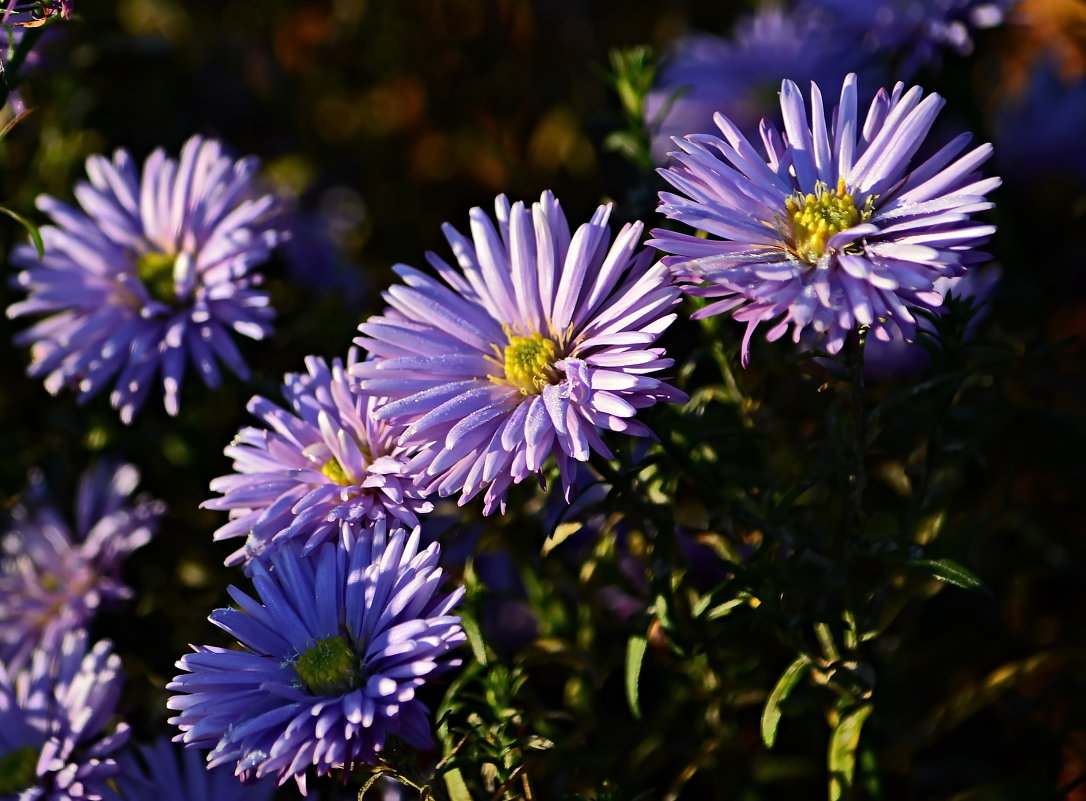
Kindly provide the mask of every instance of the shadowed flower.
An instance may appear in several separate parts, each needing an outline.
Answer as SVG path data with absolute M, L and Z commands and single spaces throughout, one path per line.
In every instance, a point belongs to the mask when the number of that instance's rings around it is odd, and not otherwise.
M 963 133 L 925 161 L 914 165 L 915 156 L 944 102 L 938 95 L 897 84 L 891 93 L 880 90 L 863 121 L 858 117 L 854 75 L 843 83 L 839 105 L 828 126 L 818 86 L 812 84 L 810 124 L 799 88 L 789 80 L 781 85 L 784 137 L 770 123 L 762 123 L 762 138 L 768 157 L 762 158 L 729 120 L 719 115 L 716 119 L 725 139 L 703 134 L 676 141 L 681 149 L 663 176 L 687 197 L 662 191 L 659 212 L 718 238 L 703 238 L 658 229 L 652 244 L 673 256 L 664 258 L 691 294 L 717 299 L 694 314 L 699 318 L 726 312 L 748 325 L 742 344 L 742 363 L 748 363 L 750 339 L 758 324 L 773 322 L 766 339 L 777 340 L 790 327 L 797 343 L 806 328 L 823 337 L 827 351 L 838 353 L 849 333 L 867 325 L 876 339 L 914 338 L 916 320 L 909 305 L 933 308 L 943 303 L 935 281 L 964 274 L 967 266 L 988 257 L 972 249 L 993 234 L 994 226 L 976 224 L 969 216 L 992 206 L 983 196 L 1001 183 L 998 178 L 982 179 L 976 168 L 992 154 L 987 143 L 962 154 L 971 137 Z
M 318 357 L 306 358 L 307 374 L 287 374 L 283 390 L 290 412 L 257 395 L 247 406 L 266 428 L 244 427 L 224 453 L 234 459 L 235 473 L 212 480 L 211 489 L 224 496 L 204 502 L 206 509 L 229 510 L 231 520 L 214 534 L 216 540 L 246 535 L 246 545 L 227 558 L 227 564 L 247 563 L 254 558 L 266 561 L 267 550 L 290 539 L 299 542 L 305 555 L 324 541 L 336 541 L 338 534 L 355 540 L 376 521 L 389 519 L 410 526 L 419 525 L 417 516 L 433 509 L 414 487 L 411 478 L 404 475 L 405 450 L 397 446 L 387 425 L 373 417 L 374 399 L 364 399 L 351 391 L 343 365 L 338 359 L 330 366 Z
M 0 16 L 0 23 L 11 26 L 35 27 L 45 24 L 51 17 L 58 16 L 63 19 L 70 19 L 74 8 L 74 0 L 10 0 L 2 4 L 3 10 Z
M 168 699 L 168 707 L 180 713 L 169 720 L 182 730 L 176 739 L 192 747 L 212 747 L 208 767 L 235 763 L 237 775 L 246 782 L 274 775 L 280 785 L 293 777 L 304 795 L 307 769 L 312 765 L 318 775 L 359 763 L 373 764 L 391 734 L 414 748 L 430 748 L 433 742 L 427 710 L 415 692 L 431 677 L 460 663 L 447 653 L 466 639 L 458 617 L 448 614 L 464 594 L 461 587 L 446 597 L 435 594 L 443 580 L 437 543 L 419 553 L 419 529 L 386 531 L 385 523 L 377 523 L 370 537 L 325 544 L 307 559 L 291 548 L 281 548 L 270 554 L 270 569 L 253 562 L 253 579 L 259 602 L 231 586 L 230 594 L 239 607 L 213 611 L 210 621 L 236 638 L 244 651 L 202 645 L 176 663 L 185 673 L 166 686 L 177 694 Z
M 572 235 L 558 201 L 547 191 L 530 210 L 501 196 L 496 201 L 497 228 L 480 208 L 471 210 L 471 240 L 446 224 L 444 232 L 459 263 L 456 269 L 432 253 L 427 257 L 447 286 L 403 264 L 395 268 L 405 282 L 384 293 L 391 309 L 359 326 L 363 336 L 355 340 L 375 357 L 352 368 L 362 392 L 392 399 L 377 410 L 377 417 L 406 427 L 399 442 L 423 449 L 409 464 L 425 492 L 447 496 L 461 491 L 461 506 L 485 488 L 485 515 L 504 505 L 507 488 L 540 471 L 549 454 L 555 456 L 567 495 L 576 462 L 589 460 L 591 449 L 611 457 L 598 432 L 603 429 L 650 437 L 650 429 L 634 419 L 638 410 L 662 401 L 683 402 L 685 395 L 649 374 L 671 367 L 673 361 L 651 345 L 672 322 L 680 294 L 648 249 L 639 250 L 642 224 L 625 225 L 612 243 L 607 223 L 611 206 L 604 206 Z
M 776 91 L 783 77 L 800 83 L 838 84 L 850 70 L 860 66 L 856 50 L 811 13 L 789 12 L 770 4 L 738 22 L 729 40 L 703 33 L 684 36 L 668 47 L 656 84 L 645 100 L 645 122 L 652 137 L 652 151 L 655 162 L 664 164 L 674 136 L 714 132 L 713 114 L 723 112 L 746 136 L 756 135 L 758 123 L 777 106 Z
M 111 401 L 125 423 L 132 422 L 159 372 L 167 411 L 176 415 L 187 359 L 211 388 L 221 383 L 218 359 L 243 378 L 249 374 L 229 332 L 260 339 L 270 334 L 273 312 L 253 268 L 266 260 L 282 235 L 272 224 L 278 201 L 270 195 L 260 195 L 254 181 L 255 158 L 236 161 L 223 155 L 220 143 L 194 136 L 186 143 L 177 162 L 158 149 L 145 162 L 142 177 L 128 153 L 118 149 L 111 161 L 97 154 L 86 161 L 89 182 L 79 182 L 74 191 L 82 210 L 43 194 L 36 204 L 56 222 L 41 229 L 47 254 L 42 258 L 26 244 L 15 249 L 12 260 L 23 269 L 16 281 L 30 296 L 8 308 L 8 316 L 49 315 L 15 338 L 18 344 L 31 344 L 30 376 L 44 376 L 47 390 L 55 394 L 65 387 L 77 389 L 82 402 L 116 378 Z
M 120 566 L 125 556 L 150 541 L 165 506 L 141 496 L 129 504 L 139 479 L 139 471 L 131 465 L 100 464 L 83 474 L 78 491 L 74 534 L 57 510 L 50 504 L 41 474 L 33 472 L 26 502 L 13 509 L 14 527 L 2 539 L 3 556 L 0 565 L 0 657 L 11 670 L 24 664 L 35 647 L 57 649 L 67 631 L 84 627 L 102 606 L 132 597 L 132 591 L 121 582 Z
M 107 789 L 107 783 L 120 769 L 112 755 L 129 739 L 128 727 L 120 723 L 109 735 L 102 732 L 115 710 L 123 681 L 119 660 L 108 641 L 99 641 L 88 653 L 85 632 L 69 632 L 55 651 L 40 649 L 35 651 L 27 668 L 13 672 L 0 664 L 0 798 L 22 801 L 97 801 Z
M 950 51 L 963 56 L 971 54 L 974 46 L 973 36 L 977 30 L 992 28 L 1005 22 L 1008 12 L 1020 0 L 875 0 L 859 3 L 854 0 L 802 0 L 800 10 L 822 16 L 824 25 L 834 30 L 836 38 L 852 42 L 878 58 L 896 61 L 895 77 L 908 79 L 921 67 L 938 64 L 943 52 Z
M 150 746 L 140 746 L 141 764 L 130 758 L 125 761 L 124 770 L 116 779 L 119 792 L 106 795 L 108 801 L 269 801 L 278 789 L 274 781 L 269 780 L 250 785 L 241 785 L 231 769 L 224 767 L 208 770 L 203 755 L 196 750 L 184 748 L 161 738 Z

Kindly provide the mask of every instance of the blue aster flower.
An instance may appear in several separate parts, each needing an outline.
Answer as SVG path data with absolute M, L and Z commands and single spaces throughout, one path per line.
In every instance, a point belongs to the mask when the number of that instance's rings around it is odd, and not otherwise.
M 655 85 L 645 100 L 645 123 L 652 137 L 652 152 L 656 163 L 664 163 L 675 136 L 714 132 L 713 114 L 722 112 L 748 136 L 755 135 L 760 119 L 771 114 L 776 104 L 776 90 L 783 78 L 803 83 L 839 84 L 847 73 L 860 67 L 860 52 L 844 37 L 835 35 L 835 29 L 822 23 L 819 15 L 804 11 L 789 11 L 770 4 L 737 22 L 734 31 L 728 39 L 705 33 L 685 35 L 667 47 Z
M 152 745 L 140 746 L 139 751 L 142 758 L 139 762 L 132 758 L 125 760 L 122 771 L 116 780 L 118 791 L 107 796 L 108 801 L 270 801 L 278 787 L 272 779 L 244 786 L 227 766 L 208 770 L 203 753 L 193 749 L 186 749 L 161 738 Z
M 255 159 L 229 159 L 216 141 L 193 137 L 184 146 L 177 162 L 158 149 L 146 161 L 141 175 L 129 154 L 119 149 L 110 160 L 96 154 L 87 160 L 88 181 L 75 185 L 79 209 L 44 195 L 36 203 L 55 222 L 40 229 L 47 253 L 42 259 L 28 244 L 16 248 L 11 259 L 23 269 L 15 281 L 30 297 L 9 307 L 8 316 L 46 315 L 15 340 L 31 346 L 30 376 L 44 377 L 46 389 L 55 394 L 65 387 L 76 389 L 82 402 L 114 380 L 111 402 L 125 423 L 130 423 L 160 373 L 166 410 L 176 415 L 186 362 L 191 363 L 209 387 L 220 384 L 219 359 L 242 378 L 249 374 L 230 332 L 260 340 L 271 332 L 272 310 L 256 270 L 283 236 L 275 222 L 279 202 L 272 196 L 260 193 L 254 181 Z
M 443 579 L 437 543 L 419 552 L 419 529 L 387 531 L 384 523 L 377 523 L 370 537 L 325 544 L 309 557 L 301 557 L 294 548 L 279 548 L 270 557 L 270 567 L 253 564 L 253 580 L 259 601 L 232 587 L 228 590 L 239 608 L 217 609 L 209 619 L 239 641 L 243 651 L 202 645 L 176 663 L 184 672 L 166 687 L 176 693 L 167 704 L 179 714 L 169 720 L 182 730 L 177 739 L 192 747 L 211 748 L 208 767 L 231 764 L 244 783 L 274 775 L 280 785 L 293 777 L 304 795 L 308 767 L 321 774 L 360 763 L 374 764 L 390 735 L 417 749 L 433 746 L 427 709 L 416 693 L 427 680 L 459 663 L 448 652 L 466 639 L 458 618 L 449 614 L 463 595 L 463 587 L 444 597 L 437 593 Z
M 26 668 L 12 672 L 0 663 L 0 798 L 25 801 L 97 801 L 107 789 L 107 782 L 120 771 L 114 755 L 129 738 L 128 726 L 120 724 L 107 733 L 106 728 L 115 711 L 123 680 L 119 660 L 108 641 L 101 641 L 88 651 L 84 631 L 68 632 L 56 650 L 37 649 Z
M 264 428 L 244 427 L 224 453 L 234 459 L 234 473 L 214 479 L 210 488 L 223 496 L 204 502 L 203 507 L 229 511 L 231 520 L 214 534 L 217 540 L 246 536 L 246 544 L 227 559 L 227 564 L 248 563 L 252 558 L 266 559 L 266 550 L 288 541 L 301 542 L 304 555 L 322 543 L 342 536 L 356 539 L 381 519 L 413 527 L 419 523 L 418 516 L 434 508 L 413 485 L 413 475 L 405 474 L 407 453 L 395 441 L 389 425 L 373 417 L 374 398 L 364 399 L 352 392 L 344 366 L 338 359 L 330 366 L 319 357 L 306 358 L 306 374 L 287 374 L 283 390 L 290 412 L 257 395 L 249 402 L 248 409 L 264 423 Z
M 963 275 L 968 266 L 988 257 L 975 249 L 995 231 L 993 226 L 976 223 L 971 216 L 992 206 L 984 196 L 1000 184 L 999 178 L 983 178 L 977 169 L 993 152 L 988 143 L 964 152 L 971 137 L 964 133 L 919 164 L 915 157 L 944 102 L 936 93 L 924 97 L 922 88 L 879 90 L 864 119 L 858 118 L 855 79 L 850 75 L 842 86 L 840 102 L 828 125 L 818 85 L 812 84 L 810 123 L 799 88 L 791 80 L 782 83 L 783 135 L 769 122 L 762 125 L 763 158 L 726 117 L 715 117 L 725 139 L 703 134 L 676 141 L 681 150 L 662 175 L 685 196 L 662 191 L 659 212 L 710 235 L 706 238 L 663 230 L 654 231 L 653 245 L 672 256 L 664 258 L 691 294 L 715 299 L 695 314 L 698 318 L 726 312 L 748 324 L 742 346 L 742 361 L 748 363 L 750 337 L 760 324 L 771 323 L 766 339 L 777 340 L 791 327 L 796 343 L 806 329 L 819 336 L 830 353 L 838 353 L 849 333 L 867 325 L 876 339 L 914 339 L 916 320 L 909 306 L 936 308 L 943 300 L 935 281 Z
M 554 455 L 568 496 L 576 462 L 588 460 L 592 450 L 611 457 L 599 433 L 602 429 L 649 437 L 650 429 L 635 419 L 637 411 L 661 401 L 683 402 L 685 395 L 652 375 L 673 365 L 653 343 L 673 321 L 680 293 L 648 249 L 639 249 L 642 224 L 624 225 L 612 244 L 608 222 L 611 206 L 603 206 L 572 235 L 558 201 L 547 191 L 530 210 L 499 195 L 496 202 L 497 228 L 480 208 L 471 210 L 471 240 L 446 224 L 444 231 L 458 262 L 454 268 L 432 252 L 427 257 L 444 283 L 403 264 L 395 268 L 404 282 L 385 293 L 389 311 L 362 324 L 356 342 L 373 356 L 351 369 L 362 392 L 390 399 L 378 407 L 376 417 L 405 427 L 400 444 L 421 449 L 408 465 L 424 492 L 447 496 L 459 492 L 462 505 L 484 489 L 484 514 L 503 506 L 509 486 L 541 471 L 548 456 Z
M 142 496 L 131 499 L 140 478 L 135 466 L 101 463 L 83 474 L 78 489 L 74 532 L 50 501 L 40 472 L 34 471 L 24 501 L 12 509 L 13 526 L 3 537 L 0 564 L 0 657 L 11 670 L 24 665 L 35 647 L 57 649 L 66 632 L 85 627 L 100 608 L 131 597 L 131 590 L 121 582 L 120 565 L 130 553 L 150 541 L 165 505 Z

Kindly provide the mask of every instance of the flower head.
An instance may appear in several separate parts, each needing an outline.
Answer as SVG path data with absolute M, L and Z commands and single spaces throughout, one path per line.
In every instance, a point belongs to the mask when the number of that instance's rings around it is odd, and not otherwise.
M 243 651 L 201 645 L 176 664 L 186 672 L 166 687 L 179 694 L 169 698 L 168 707 L 180 713 L 170 720 L 182 730 L 177 739 L 192 747 L 212 747 L 208 767 L 235 763 L 237 775 L 246 782 L 274 775 L 280 785 L 293 776 L 304 794 L 307 769 L 312 765 L 319 775 L 358 763 L 374 763 L 390 734 L 418 749 L 432 746 L 428 712 L 415 693 L 430 677 L 460 663 L 447 653 L 466 638 L 457 617 L 449 614 L 463 594 L 462 587 L 447 596 L 436 595 L 443 578 L 437 543 L 419 552 L 419 528 L 410 533 L 378 523 L 370 536 L 336 545 L 328 542 L 309 557 L 301 557 L 295 548 L 280 548 L 270 555 L 270 567 L 254 562 L 253 579 L 259 601 L 231 587 L 229 592 L 239 608 L 215 610 L 209 620 L 238 639 Z
M 0 664 L 0 797 L 22 801 L 95 801 L 106 791 L 106 783 L 120 771 L 113 755 L 128 740 L 128 727 L 121 723 L 108 734 L 102 734 L 116 707 L 123 681 L 119 660 L 108 641 L 100 641 L 88 652 L 85 631 L 68 632 L 55 650 L 36 649 L 27 668 L 13 672 Z
M 229 565 L 257 559 L 266 559 L 266 550 L 292 539 L 302 544 L 304 555 L 323 542 L 337 540 L 337 534 L 356 539 L 376 521 L 389 519 L 410 526 L 419 525 L 417 515 L 431 511 L 433 506 L 413 487 L 412 477 L 405 475 L 405 451 L 394 443 L 389 426 L 373 417 L 374 399 L 363 399 L 351 391 L 344 366 L 338 359 L 330 367 L 322 358 L 306 358 L 307 373 L 286 375 L 283 392 L 291 411 L 285 410 L 256 395 L 247 408 L 264 423 L 264 428 L 245 427 L 224 453 L 234 458 L 235 473 L 214 479 L 210 488 L 224 496 L 204 502 L 206 508 L 229 510 L 231 520 L 215 533 L 216 540 L 246 535 L 246 545 L 227 559 Z
M 656 163 L 664 163 L 672 145 L 672 137 L 714 131 L 713 113 L 722 112 L 747 136 L 755 135 L 759 121 L 772 112 L 781 78 L 788 78 L 802 84 L 811 80 L 821 84 L 838 84 L 851 69 L 859 66 L 859 54 L 814 14 L 767 5 L 736 23 L 733 35 L 727 39 L 704 33 L 682 36 L 667 49 L 657 81 L 646 99 L 645 121 L 652 137 L 652 152 Z
M 760 133 L 768 156 L 763 159 L 729 120 L 718 114 L 716 121 L 725 138 L 699 134 L 676 142 L 682 150 L 662 176 L 687 196 L 661 192 L 660 212 L 718 238 L 701 238 L 664 230 L 654 231 L 653 245 L 673 255 L 664 259 L 694 295 L 718 299 L 695 314 L 702 317 L 725 312 L 748 324 L 742 347 L 743 364 L 749 360 L 749 341 L 758 324 L 773 322 L 766 339 L 776 340 L 790 327 L 797 343 L 806 328 L 824 337 L 827 351 L 839 352 L 849 332 L 869 325 L 875 338 L 887 341 L 896 333 L 911 341 L 917 321 L 908 306 L 938 307 L 943 301 L 934 284 L 939 278 L 963 275 L 967 266 L 987 257 L 973 249 L 992 234 L 994 226 L 977 224 L 969 216 L 992 206 L 983 196 L 1001 183 L 998 178 L 983 179 L 976 170 L 992 153 L 987 143 L 962 154 L 971 137 L 963 133 L 921 164 L 914 158 L 944 101 L 938 95 L 897 84 L 891 93 L 880 90 L 863 121 L 858 118 L 854 75 L 843 83 L 839 105 L 828 126 L 818 87 L 812 83 L 810 124 L 798 86 L 785 80 L 781 89 L 784 135 L 767 122 Z
M 116 779 L 119 793 L 107 796 L 108 801 L 270 801 L 277 787 L 274 781 L 269 780 L 249 785 L 241 785 L 231 769 L 224 767 L 208 770 L 204 757 L 199 751 L 175 745 L 165 739 L 159 739 L 152 745 L 140 747 L 141 763 L 131 758 L 125 761 L 124 770 Z
M 128 152 L 118 150 L 111 161 L 96 155 L 87 159 L 88 182 L 79 182 L 75 191 L 81 210 L 48 196 L 39 196 L 37 205 L 55 221 L 41 230 L 46 252 L 42 259 L 26 244 L 15 249 L 12 260 L 23 269 L 16 281 L 30 296 L 8 308 L 9 316 L 48 315 L 16 338 L 18 344 L 31 344 L 30 376 L 45 376 L 45 386 L 53 394 L 68 386 L 77 389 L 81 401 L 95 394 L 115 377 L 111 402 L 126 423 L 132 420 L 160 372 L 167 412 L 176 414 L 187 359 L 210 387 L 220 383 L 219 358 L 243 378 L 248 372 L 229 332 L 259 339 L 270 333 L 273 314 L 254 268 L 267 259 L 282 235 L 273 222 L 278 201 L 271 195 L 260 195 L 254 182 L 255 159 L 228 159 L 219 143 L 193 136 L 185 145 L 177 162 L 158 149 L 147 159 L 141 176 Z
M 78 489 L 74 535 L 65 520 L 49 502 L 41 474 L 33 472 L 26 502 L 13 509 L 14 527 L 3 537 L 0 565 L 0 657 L 11 670 L 25 664 L 35 646 L 56 649 L 67 631 L 84 627 L 101 606 L 131 597 L 131 590 L 121 582 L 120 564 L 127 555 L 148 542 L 156 529 L 164 504 L 141 497 L 129 503 L 140 477 L 134 465 L 102 464 L 84 473 Z
M 651 432 L 634 418 L 638 410 L 665 400 L 682 402 L 684 394 L 651 375 L 673 364 L 653 343 L 673 320 L 679 293 L 648 250 L 639 250 L 642 224 L 625 225 L 612 243 L 607 223 L 611 207 L 604 206 L 572 235 L 557 200 L 548 191 L 530 210 L 501 196 L 496 201 L 497 228 L 478 207 L 471 212 L 471 240 L 447 225 L 443 230 L 457 258 L 458 269 L 431 253 L 427 256 L 445 284 L 402 264 L 395 268 L 404 281 L 384 294 L 392 308 L 362 324 L 357 342 L 374 357 L 353 367 L 361 392 L 392 399 L 378 408 L 377 417 L 406 427 L 399 442 L 422 450 L 409 464 L 424 491 L 446 496 L 461 491 L 461 505 L 486 488 L 484 514 L 502 506 L 509 486 L 540 470 L 553 453 L 568 491 L 575 462 L 588 460 L 591 449 L 611 456 L 598 431 L 604 429 L 645 436 Z

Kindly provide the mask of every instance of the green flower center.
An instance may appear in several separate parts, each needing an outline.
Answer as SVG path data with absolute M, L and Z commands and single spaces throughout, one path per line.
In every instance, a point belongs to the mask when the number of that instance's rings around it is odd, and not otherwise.
M 310 692 L 317 695 L 340 695 L 358 687 L 358 677 L 357 661 L 354 651 L 341 635 L 316 641 L 299 656 L 295 667 L 299 677 Z
M 814 194 L 809 193 L 804 196 L 798 192 L 785 201 L 788 223 L 790 221 L 794 253 L 809 263 L 816 264 L 825 251 L 828 240 L 836 234 L 868 218 L 871 212 L 870 208 L 865 208 L 862 212 L 856 208 L 854 198 L 846 191 L 845 182 L 841 178 L 835 191 L 831 191 L 826 185 L 820 182 L 816 185 Z M 869 199 L 869 207 L 873 199 Z
M 336 457 L 332 456 L 321 468 L 321 472 L 334 483 L 344 486 L 348 486 L 353 483 L 341 464 Z
M 519 389 L 522 394 L 528 395 L 541 393 L 544 387 L 559 380 L 559 376 L 552 366 L 557 354 L 557 347 L 555 342 L 538 333 L 534 333 L 529 336 L 511 336 L 508 344 L 503 351 L 504 379 L 493 376 L 488 377 L 496 383 L 508 383 Z
M 174 267 L 177 256 L 161 252 L 149 252 L 141 255 L 137 263 L 137 274 L 153 298 L 170 304 L 176 300 L 176 291 L 174 277 Z
M 6 797 L 15 795 L 31 786 L 36 776 L 36 768 L 39 757 L 37 749 L 30 747 L 23 747 L 10 752 L 0 757 L 0 796 Z

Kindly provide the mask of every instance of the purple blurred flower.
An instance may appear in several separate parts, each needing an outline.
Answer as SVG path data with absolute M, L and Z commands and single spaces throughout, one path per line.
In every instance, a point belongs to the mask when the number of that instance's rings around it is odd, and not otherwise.
M 374 399 L 364 399 L 351 391 L 343 364 L 338 359 L 330 366 L 319 357 L 306 358 L 307 373 L 286 375 L 283 392 L 293 414 L 256 395 L 247 406 L 266 428 L 244 427 L 224 453 L 234 458 L 234 473 L 214 479 L 210 488 L 224 496 L 204 502 L 205 509 L 229 510 L 231 520 L 215 532 L 215 540 L 246 536 L 246 544 L 227 559 L 227 564 L 249 563 L 256 558 L 266 562 L 268 551 L 290 539 L 301 544 L 305 555 L 324 542 L 337 540 L 337 534 L 356 540 L 377 521 L 386 519 L 411 526 L 419 525 L 417 515 L 430 512 L 433 507 L 413 486 L 412 477 L 405 474 L 406 451 L 394 443 L 391 429 L 373 416 Z
M 67 386 L 78 389 L 81 401 L 95 394 L 116 376 L 111 402 L 126 423 L 131 422 L 151 387 L 156 372 L 161 372 L 165 408 L 176 415 L 187 358 L 210 387 L 221 383 L 218 359 L 244 378 L 248 373 L 229 331 L 260 340 L 270 333 L 273 314 L 254 268 L 267 259 L 282 235 L 272 224 L 278 202 L 272 195 L 260 195 L 253 178 L 258 163 L 252 158 L 236 161 L 224 155 L 220 143 L 196 136 L 187 141 L 177 162 L 158 149 L 145 162 L 142 178 L 128 153 L 119 149 L 111 161 L 99 155 L 87 159 L 88 182 L 79 182 L 74 190 L 82 210 L 43 195 L 36 203 L 56 224 L 41 228 L 47 254 L 41 260 L 30 245 L 16 247 L 12 260 L 24 269 L 16 281 L 30 296 L 8 308 L 8 316 L 49 315 L 17 337 L 17 344 L 31 343 L 30 376 L 45 376 L 45 386 L 52 394 Z
M 867 324 L 876 339 L 914 338 L 916 320 L 907 306 L 936 307 L 943 303 L 934 281 L 964 274 L 966 267 L 987 257 L 972 249 L 987 240 L 995 227 L 975 223 L 969 216 L 992 206 L 983 196 L 1001 183 L 998 178 L 982 179 L 976 168 L 992 154 L 988 143 L 961 155 L 971 135 L 961 134 L 923 163 L 912 163 L 944 101 L 938 95 L 897 84 L 890 95 L 880 89 L 863 122 L 858 118 L 855 79 L 850 75 L 843 84 L 839 104 L 828 127 L 818 86 L 812 84 L 810 125 L 800 91 L 790 80 L 781 85 L 784 138 L 769 122 L 762 125 L 762 139 L 769 158 L 763 159 L 730 121 L 718 114 L 716 120 L 727 141 L 707 134 L 678 141 L 683 152 L 673 155 L 673 167 L 661 171 L 666 180 L 689 197 L 661 192 L 660 212 L 719 238 L 713 240 L 658 229 L 651 244 L 673 255 L 664 259 L 693 295 L 719 299 L 695 313 L 696 318 L 727 312 L 747 326 L 742 346 L 742 362 L 748 364 L 750 339 L 758 324 L 775 321 L 766 338 L 776 341 L 791 325 L 796 343 L 807 328 L 824 338 L 827 351 L 838 353 L 849 333 Z
M 88 652 L 85 632 L 68 632 L 56 651 L 41 649 L 35 651 L 28 667 L 14 672 L 0 664 L 0 797 L 22 801 L 97 801 L 107 789 L 107 783 L 120 769 L 112 754 L 128 740 L 128 726 L 119 723 L 109 734 L 102 733 L 115 710 L 123 681 L 119 660 L 108 641 L 100 641 Z
M 169 720 L 183 731 L 177 739 L 192 747 L 214 747 L 208 758 L 209 767 L 236 763 L 236 773 L 245 783 L 275 774 L 280 785 L 293 776 L 304 795 L 307 767 L 314 766 L 318 775 L 358 763 L 374 763 L 390 734 L 419 749 L 433 746 L 427 709 L 415 693 L 429 678 L 460 663 L 447 653 L 466 639 L 457 617 L 448 614 L 464 594 L 462 587 L 447 596 L 435 595 L 443 579 L 437 543 L 418 553 L 419 529 L 386 531 L 384 522 L 376 524 L 371 537 L 326 544 L 306 559 L 291 548 L 280 548 L 270 556 L 271 569 L 254 562 L 254 582 L 259 602 L 231 586 L 230 593 L 239 608 L 215 610 L 209 620 L 239 640 L 245 651 L 199 645 L 176 664 L 188 673 L 177 677 L 166 689 L 179 693 L 168 700 L 168 707 L 180 713 Z
M 130 758 L 125 761 L 124 770 L 116 779 L 119 793 L 107 795 L 108 801 L 270 801 L 277 788 L 275 781 L 269 780 L 247 786 L 241 785 L 232 771 L 224 767 L 208 770 L 201 752 L 177 746 L 165 739 L 160 739 L 150 746 L 140 746 L 141 764 Z
M 130 501 L 139 479 L 138 469 L 130 465 L 100 464 L 83 474 L 78 490 L 74 534 L 58 511 L 50 503 L 40 472 L 32 473 L 26 502 L 13 509 L 14 527 L 2 540 L 3 556 L 0 566 L 0 657 L 11 670 L 23 666 L 36 646 L 56 650 L 67 631 L 85 627 L 100 607 L 132 597 L 132 591 L 121 582 L 120 567 L 125 556 L 150 541 L 165 505 L 142 496 Z
M 652 151 L 656 163 L 664 163 L 668 152 L 673 149 L 672 137 L 715 131 L 713 113 L 724 113 L 747 137 L 756 134 L 759 121 L 776 107 L 776 89 L 785 77 L 802 85 L 807 82 L 838 85 L 847 73 L 859 66 L 858 54 L 834 29 L 821 23 L 817 15 L 804 12 L 788 12 L 770 4 L 738 22 L 732 37 L 727 40 L 708 34 L 693 34 L 680 38 L 669 47 L 655 86 L 646 99 L 645 121 L 652 136 Z
M 686 395 L 648 374 L 671 367 L 673 361 L 651 345 L 672 322 L 680 294 L 648 249 L 639 250 L 642 223 L 624 226 L 612 244 L 608 224 L 610 206 L 603 206 L 571 237 L 566 218 L 554 196 L 546 191 L 530 210 L 499 195 L 496 202 L 497 229 L 481 209 L 471 210 L 471 240 L 447 224 L 443 230 L 459 262 L 456 269 L 431 252 L 427 257 L 447 286 L 403 264 L 395 268 L 404 281 L 384 294 L 392 308 L 359 326 L 363 336 L 355 340 L 375 357 L 352 368 L 362 392 L 393 399 L 378 409 L 377 417 L 406 426 L 400 444 L 424 449 L 409 463 L 424 491 L 445 496 L 461 491 L 461 506 L 485 488 L 485 515 L 504 505 L 508 487 L 541 470 L 549 453 L 555 456 L 567 495 L 577 461 L 588 461 L 592 449 L 611 457 L 598 432 L 604 429 L 651 437 L 648 427 L 633 419 L 637 411 L 661 401 L 683 402 Z
M 963 56 L 973 52 L 973 32 L 1002 24 L 1007 19 L 1007 12 L 1020 0 L 875 0 L 859 3 L 854 0 L 801 0 L 800 9 L 821 17 L 823 25 L 833 30 L 835 38 L 860 44 L 860 48 L 879 58 L 896 58 L 899 63 L 895 76 L 907 80 L 921 67 L 938 63 L 943 52 L 948 50 Z

